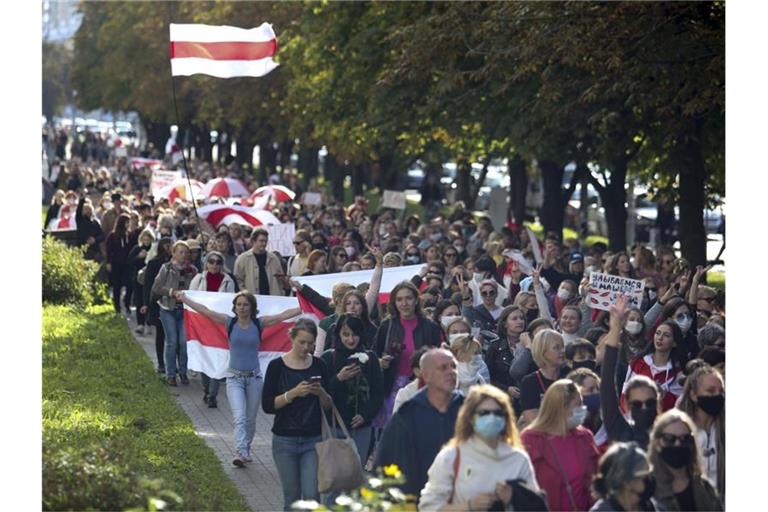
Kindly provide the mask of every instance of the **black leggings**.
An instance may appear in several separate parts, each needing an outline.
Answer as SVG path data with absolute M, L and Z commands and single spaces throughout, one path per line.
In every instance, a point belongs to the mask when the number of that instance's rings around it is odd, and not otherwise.
M 126 293 L 124 303 L 126 310 L 130 311 L 131 298 L 132 292 L 132 285 L 130 277 L 130 267 L 126 264 L 122 264 L 114 263 L 109 276 L 109 280 L 112 291 L 113 304 L 116 311 L 120 312 L 120 300 L 121 290 L 124 286 L 126 289 Z
M 158 318 L 153 325 L 155 325 L 155 342 L 156 352 L 158 367 L 165 368 L 164 355 L 164 351 L 165 337 L 164 330 Z

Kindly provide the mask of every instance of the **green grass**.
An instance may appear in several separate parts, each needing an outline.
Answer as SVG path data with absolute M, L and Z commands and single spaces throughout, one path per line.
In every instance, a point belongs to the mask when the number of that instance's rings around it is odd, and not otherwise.
M 185 510 L 245 510 L 248 506 L 233 484 L 227 477 L 213 451 L 197 436 L 189 419 L 172 399 L 143 350 L 134 340 L 124 320 L 113 313 L 111 306 L 96 306 L 83 310 L 57 305 L 43 305 L 43 391 L 42 412 L 45 453 L 60 453 L 74 450 L 81 454 L 104 449 L 118 454 L 123 465 L 137 474 L 153 480 L 162 479 L 163 489 L 171 490 L 182 498 L 181 508 Z

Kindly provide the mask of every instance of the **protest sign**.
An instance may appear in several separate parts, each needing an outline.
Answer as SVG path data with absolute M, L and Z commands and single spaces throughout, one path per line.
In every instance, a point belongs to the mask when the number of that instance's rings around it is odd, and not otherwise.
M 116 147 L 114 150 L 115 157 L 119 158 L 122 157 L 127 157 L 127 148 L 123 146 L 119 146 L 121 147 Z
M 303 203 L 308 206 L 318 206 L 322 204 L 322 197 L 320 193 L 314 192 L 305 192 L 303 199 Z
M 280 224 L 262 226 L 269 232 L 269 237 L 267 247 L 267 251 L 277 251 L 284 257 L 296 254 L 293 243 L 293 239 L 295 235 L 295 223 L 282 223 Z
M 153 170 L 151 179 L 150 190 L 151 194 L 156 197 L 160 197 L 161 191 L 169 185 L 175 180 L 183 178 L 181 171 Z
M 537 265 L 543 263 L 543 258 L 540 245 L 538 240 L 535 234 L 531 230 L 531 229 L 526 227 L 527 233 L 529 238 L 535 261 Z
M 405 192 L 402 191 L 384 190 L 383 195 L 383 200 L 381 206 L 385 208 L 391 208 L 400 210 L 404 210 L 406 207 L 406 197 Z
M 640 307 L 643 297 L 644 285 L 644 281 L 601 273 L 593 272 L 590 276 L 589 290 L 587 296 L 587 305 L 594 309 L 608 310 L 611 304 L 615 304 L 618 297 L 622 295 L 627 296 L 628 300 L 627 307 Z

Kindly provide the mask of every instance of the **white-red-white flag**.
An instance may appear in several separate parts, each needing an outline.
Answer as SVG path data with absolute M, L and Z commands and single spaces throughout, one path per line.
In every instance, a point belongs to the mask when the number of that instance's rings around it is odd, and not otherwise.
M 298 276 L 293 278 L 301 284 L 305 284 L 313 288 L 316 292 L 325 297 L 331 298 L 333 286 L 338 282 L 348 283 L 354 286 L 364 283 L 370 283 L 373 277 L 374 269 L 357 271 L 309 276 Z M 409 265 L 405 266 L 384 268 L 379 293 L 379 303 L 386 303 L 389 299 L 390 292 L 397 284 L 403 281 L 410 281 L 412 277 L 419 273 L 423 265 Z
M 222 378 L 228 375 L 229 349 L 227 326 L 213 322 L 203 315 L 185 305 L 184 314 L 184 321 L 187 340 L 188 368 L 195 371 L 200 371 L 213 378 Z M 263 329 L 259 351 L 259 363 L 263 375 L 266 371 L 267 365 L 273 359 L 289 351 L 291 346 L 288 330 L 294 325 L 296 318 L 285 322 L 278 323 Z M 232 304 L 235 294 L 197 291 L 184 292 L 193 300 L 217 312 L 232 316 Z M 287 309 L 298 307 L 298 300 L 294 297 L 270 296 L 256 296 L 260 316 L 277 314 Z
M 172 76 L 187 76 L 195 74 L 205 74 L 221 78 L 228 78 L 244 76 L 259 77 L 265 75 L 275 69 L 278 65 L 273 59 L 277 49 L 277 39 L 271 25 L 265 22 L 258 27 L 250 29 L 228 26 L 218 26 L 199 24 L 170 24 L 170 47 Z
M 229 225 L 233 223 L 252 226 L 279 225 L 280 220 L 269 211 L 257 208 L 252 208 L 236 205 L 212 204 L 197 208 L 197 214 L 217 229 L 220 224 Z

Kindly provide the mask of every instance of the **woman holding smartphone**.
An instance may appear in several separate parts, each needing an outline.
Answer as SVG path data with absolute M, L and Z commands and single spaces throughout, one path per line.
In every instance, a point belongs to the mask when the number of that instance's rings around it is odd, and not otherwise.
M 321 440 L 321 408 L 331 409 L 332 401 L 326 390 L 329 385 L 330 376 L 325 363 L 313 355 L 317 330 L 315 323 L 308 319 L 300 318 L 288 332 L 293 346 L 288 353 L 271 361 L 267 369 L 263 391 L 262 404 L 264 412 L 275 415 L 273 427 L 272 453 L 283 490 L 284 500 L 284 510 L 290 510 L 291 504 L 298 500 L 319 500 L 317 479 L 318 461 L 315 445 Z

